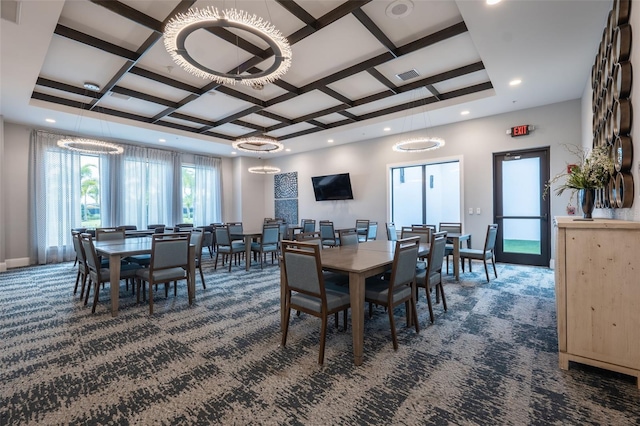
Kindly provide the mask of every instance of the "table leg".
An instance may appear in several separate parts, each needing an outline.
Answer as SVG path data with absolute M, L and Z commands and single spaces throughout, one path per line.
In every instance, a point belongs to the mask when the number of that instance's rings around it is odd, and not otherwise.
M 120 280 L 121 266 L 120 264 L 121 258 L 119 254 L 113 254 L 109 256 L 110 284 L 111 306 L 111 311 L 112 317 L 116 317 L 118 315 L 119 305 L 119 292 Z
M 363 360 L 364 325 L 365 285 L 365 280 L 364 276 L 356 273 L 349 273 L 349 278 L 350 298 L 352 314 L 351 316 L 352 324 L 353 354 L 354 352 L 354 364 L 358 366 L 362 364 Z

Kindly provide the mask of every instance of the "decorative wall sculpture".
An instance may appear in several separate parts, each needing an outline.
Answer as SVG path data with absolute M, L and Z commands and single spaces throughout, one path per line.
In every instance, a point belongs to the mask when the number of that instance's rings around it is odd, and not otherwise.
M 275 217 L 284 219 L 286 224 L 298 224 L 298 202 L 297 198 L 298 194 L 298 185 L 297 172 L 292 172 L 274 175 L 274 182 Z
M 608 146 L 615 168 L 610 177 L 607 187 L 596 192 L 596 208 L 627 208 L 632 206 L 634 195 L 634 184 L 631 169 L 633 158 L 633 147 L 630 134 L 632 126 L 632 105 L 630 97 L 632 84 L 632 66 L 630 60 L 632 37 L 631 25 L 629 23 L 631 0 L 615 0 L 607 21 L 591 73 L 593 121 L 593 146 Z

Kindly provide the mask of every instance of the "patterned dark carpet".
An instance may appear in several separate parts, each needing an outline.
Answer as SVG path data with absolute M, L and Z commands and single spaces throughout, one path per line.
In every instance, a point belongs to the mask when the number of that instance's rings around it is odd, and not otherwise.
M 444 313 L 441 305 L 435 305 L 436 323 L 430 326 L 423 292 L 418 305 L 421 333 L 405 327 L 404 306 L 395 311 L 399 332 L 399 351 L 393 352 L 387 314 L 380 308 L 365 323 L 365 360 L 362 367 L 353 366 L 350 328 L 347 332 L 336 330 L 330 320 L 324 367 L 317 366 L 319 320 L 308 315 L 292 316 L 287 348 L 279 347 L 279 268 L 270 265 L 262 271 L 255 265 L 249 273 L 241 267 L 213 272 L 211 261 L 205 261 L 206 291 L 197 280 L 197 303 L 189 308 L 183 285 L 176 296 L 156 298 L 155 315 L 149 318 L 147 305 L 136 306 L 135 299 L 121 284 L 120 316 L 112 318 L 109 313 L 109 288 L 103 289 L 96 315 L 71 294 L 76 273 L 72 263 L 16 269 L 0 274 L 0 425 L 36 424 L 107 424 L 342 425 L 372 424 L 431 425 L 621 425 L 640 424 L 640 394 L 632 377 L 574 364 L 568 372 L 558 369 L 553 272 L 543 268 L 498 265 L 499 278 L 486 283 L 481 265 L 464 275 L 461 283 L 448 282 L 445 286 L 450 311 Z

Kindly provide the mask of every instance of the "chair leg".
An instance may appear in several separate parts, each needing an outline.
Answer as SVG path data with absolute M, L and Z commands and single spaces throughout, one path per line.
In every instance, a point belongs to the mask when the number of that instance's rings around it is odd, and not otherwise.
M 99 292 L 99 285 L 96 281 L 94 288 L 94 297 L 92 309 L 92 313 L 95 313 L 96 307 L 98 302 Z
M 394 350 L 396 350 L 397 352 L 398 345 L 396 332 L 395 325 L 393 309 L 392 307 L 389 307 L 388 312 L 391 330 L 393 344 Z M 408 311 L 407 314 L 409 314 Z
M 285 306 L 285 310 L 284 327 L 282 331 L 282 336 L 281 345 L 284 347 L 286 344 L 288 329 L 289 325 L 290 313 L 291 309 L 290 308 L 287 299 Z
M 417 314 L 417 310 L 416 303 L 414 299 L 415 298 L 410 298 L 410 304 L 412 313 L 411 316 L 412 316 L 416 332 L 418 334 L 420 330 L 419 323 Z
M 81 275 L 81 271 L 79 270 L 78 270 L 76 279 L 74 289 L 73 295 L 75 296 L 77 293 L 78 286 L 80 279 Z M 75 267 L 75 264 L 74 265 Z
M 82 300 L 84 297 L 85 288 L 87 280 L 87 276 L 86 273 L 85 273 L 82 278 L 82 281 L 80 299 Z
M 443 285 L 441 281 L 438 285 L 437 283 L 437 288 L 439 287 L 442 300 L 445 313 L 447 311 L 447 307 L 445 295 Z
M 216 252 L 216 254 L 214 262 L 214 270 L 217 270 L 217 268 L 219 252 Z
M 150 315 L 153 315 L 153 286 L 151 282 L 149 282 L 149 311 Z
M 85 296 L 84 301 L 84 306 L 86 306 L 87 305 L 89 296 L 90 290 L 92 283 L 91 278 L 88 282 L 88 286 L 87 287 Z
M 343 317 L 344 315 L 344 322 L 343 320 L 344 326 L 343 330 L 346 331 L 347 329 L 347 319 L 348 309 L 346 309 L 342 312 L 344 312 Z
M 483 261 L 486 275 L 487 281 L 488 282 L 490 282 L 488 270 L 488 268 L 487 263 L 485 258 Z
M 434 323 L 434 316 L 431 298 L 430 297 L 430 290 L 428 284 L 426 288 L 425 287 L 426 292 L 426 296 L 428 305 L 428 307 L 430 318 L 431 323 Z
M 201 278 L 203 289 L 206 289 L 206 287 L 203 272 L 201 265 L 199 265 L 199 270 Z
M 498 275 L 497 277 L 497 272 L 495 262 L 495 258 L 492 254 L 492 258 L 491 258 L 494 271 L 495 276 L 497 279 Z
M 319 354 L 318 362 L 321 366 L 323 363 L 326 338 L 327 320 L 327 316 L 323 314 L 321 325 L 320 347 Z

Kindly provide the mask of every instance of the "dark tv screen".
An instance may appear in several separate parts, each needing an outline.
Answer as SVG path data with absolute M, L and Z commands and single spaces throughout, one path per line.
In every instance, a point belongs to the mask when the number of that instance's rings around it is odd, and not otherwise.
M 312 182 L 316 201 L 333 200 L 344 200 L 353 199 L 353 195 L 349 173 L 345 173 L 339 174 L 312 177 Z

